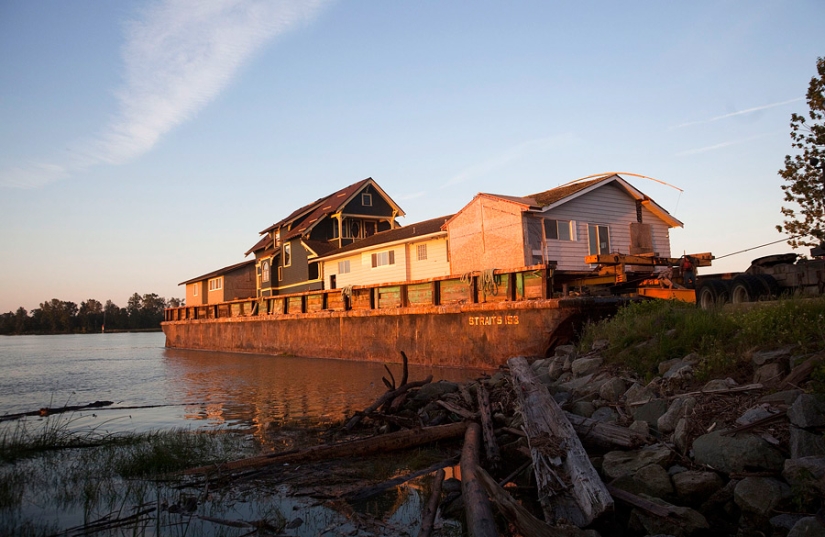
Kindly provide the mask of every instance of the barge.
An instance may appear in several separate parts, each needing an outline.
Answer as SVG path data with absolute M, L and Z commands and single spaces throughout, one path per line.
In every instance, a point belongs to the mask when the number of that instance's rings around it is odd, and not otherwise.
M 493 369 L 515 355 L 546 356 L 558 345 L 570 342 L 585 323 L 611 314 L 630 299 L 619 297 L 553 297 L 553 266 L 537 265 L 511 270 L 498 270 L 416 281 L 347 287 L 167 309 L 162 325 L 167 347 L 174 348 L 400 363 L 402 350 L 413 364 Z

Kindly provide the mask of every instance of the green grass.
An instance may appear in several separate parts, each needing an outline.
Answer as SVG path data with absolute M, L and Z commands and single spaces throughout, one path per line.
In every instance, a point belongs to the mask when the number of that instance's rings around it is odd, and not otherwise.
M 682 358 L 691 353 L 697 353 L 704 359 L 699 370 L 700 380 L 734 371 L 746 361 L 749 354 L 755 350 L 769 350 L 788 345 L 795 345 L 794 352 L 800 355 L 825 350 L 825 298 L 809 299 L 792 298 L 770 303 L 761 304 L 757 307 L 735 311 L 715 310 L 705 311 L 692 305 L 675 301 L 648 301 L 629 305 L 607 320 L 586 326 L 580 341 L 579 350 L 585 353 L 595 340 L 606 339 L 610 345 L 602 352 L 607 361 L 630 369 L 648 379 L 657 374 L 657 367 L 660 362 L 675 358 Z

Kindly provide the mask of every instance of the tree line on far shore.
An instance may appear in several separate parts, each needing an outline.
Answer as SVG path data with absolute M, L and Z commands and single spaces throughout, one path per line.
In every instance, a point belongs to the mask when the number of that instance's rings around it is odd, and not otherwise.
M 109 299 L 104 304 L 94 298 L 83 301 L 79 306 L 75 303 L 54 298 L 41 304 L 30 312 L 21 306 L 14 312 L 0 314 L 0 335 L 41 334 L 82 333 L 93 333 L 105 331 L 158 329 L 164 318 L 164 308 L 169 307 L 179 307 L 184 305 L 184 300 L 175 298 L 166 299 L 154 293 L 141 295 L 135 292 L 129 299 L 125 308 L 119 307 Z

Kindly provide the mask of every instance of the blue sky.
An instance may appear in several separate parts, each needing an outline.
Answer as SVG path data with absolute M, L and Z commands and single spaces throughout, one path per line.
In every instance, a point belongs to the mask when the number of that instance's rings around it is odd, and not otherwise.
M 366 177 L 373 177 L 407 212 L 406 224 L 457 211 L 479 192 L 526 196 L 599 171 L 625 171 L 653 177 L 683 190 L 632 177 L 627 178 L 686 224 L 671 234 L 674 253 L 710 251 L 720 256 L 783 238 L 773 227 L 781 223 L 780 169 L 790 148 L 789 115 L 807 110 L 804 96 L 818 56 L 825 56 L 825 3 L 820 1 L 646 2 L 200 2 L 98 2 L 79 0 L 71 2 L 0 2 L 0 313 L 50 300 L 111 299 L 122 307 L 133 292 L 182 297 L 181 281 L 239 261 L 261 231 L 299 206 Z M 713 271 L 743 270 L 752 258 L 789 249 L 784 243 L 717 261 Z

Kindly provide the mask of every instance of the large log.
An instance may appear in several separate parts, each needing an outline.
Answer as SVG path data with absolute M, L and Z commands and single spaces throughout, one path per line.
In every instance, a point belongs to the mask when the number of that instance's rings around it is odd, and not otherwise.
M 652 443 L 653 439 L 649 436 L 615 424 L 601 422 L 566 412 L 565 416 L 574 428 L 581 441 L 597 446 L 610 448 L 619 447 L 634 449 Z
M 445 425 L 400 431 L 372 437 L 334 444 L 314 446 L 303 450 L 272 454 L 233 461 L 222 464 L 198 467 L 185 470 L 184 474 L 205 474 L 215 472 L 227 472 L 278 464 L 290 464 L 336 458 L 364 456 L 379 452 L 390 451 L 414 447 L 441 440 L 458 437 L 464 434 L 467 425 L 464 421 Z
M 476 423 L 470 423 L 466 429 L 460 464 L 461 475 L 462 498 L 464 503 L 467 522 L 467 529 L 470 537 L 497 537 L 498 533 L 495 524 L 491 506 L 483 486 L 479 481 L 477 475 L 481 436 L 481 427 Z
M 480 415 L 485 447 L 486 458 L 489 464 L 496 465 L 500 459 L 500 452 L 498 444 L 495 437 L 491 410 L 488 393 L 483 383 L 479 383 L 477 390 L 478 407 Z
M 587 526 L 603 513 L 613 507 L 613 499 L 591 463 L 573 427 L 561 409 L 529 365 L 525 357 L 513 357 L 508 363 L 524 421 L 523 428 L 527 434 L 541 503 L 548 523 L 555 523 L 564 520 L 580 527 Z
M 418 537 L 430 537 L 434 524 L 441 495 L 442 485 L 445 475 L 444 469 L 439 469 L 436 474 L 433 480 L 433 487 L 422 522 L 422 526 L 420 531 Z

